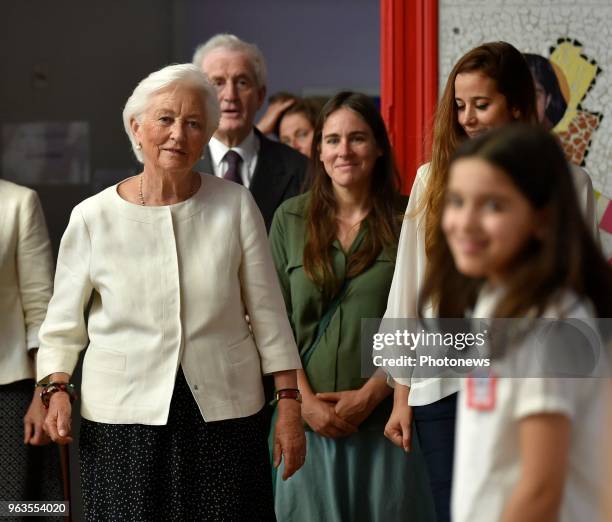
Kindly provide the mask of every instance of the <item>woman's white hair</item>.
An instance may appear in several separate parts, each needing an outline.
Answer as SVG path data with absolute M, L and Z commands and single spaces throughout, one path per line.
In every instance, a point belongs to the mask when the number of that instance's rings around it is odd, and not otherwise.
M 130 140 L 136 158 L 142 163 L 143 159 L 142 153 L 138 148 L 138 142 L 132 132 L 131 121 L 135 120 L 140 123 L 144 112 L 149 108 L 151 97 L 175 84 L 187 85 L 194 88 L 200 92 L 205 111 L 205 144 L 209 141 L 218 126 L 220 118 L 220 110 L 216 92 L 213 86 L 209 83 L 207 78 L 199 68 L 192 64 L 172 64 L 152 73 L 139 83 L 127 101 L 123 111 L 123 121 L 126 132 Z
M 255 77 L 258 87 L 265 87 L 267 84 L 267 70 L 265 60 L 263 54 L 255 44 L 247 43 L 233 34 L 223 33 L 212 37 L 206 42 L 198 46 L 194 53 L 193 60 L 193 64 L 201 68 L 204 58 L 209 54 L 217 50 L 225 50 L 245 53 L 247 55 L 255 73 Z

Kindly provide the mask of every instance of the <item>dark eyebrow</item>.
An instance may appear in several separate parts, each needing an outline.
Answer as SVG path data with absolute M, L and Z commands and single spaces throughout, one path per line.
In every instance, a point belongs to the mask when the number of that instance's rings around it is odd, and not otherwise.
M 492 97 L 479 95 L 478 96 L 474 96 L 468 99 L 475 101 L 482 100 L 490 101 Z M 455 96 L 455 101 L 464 101 L 462 98 L 456 97 Z
M 479 199 L 482 200 L 495 199 L 499 201 L 504 202 L 508 201 L 510 198 L 506 195 L 498 192 L 492 191 L 494 192 L 490 192 L 484 193 L 479 195 Z
M 337 133 L 331 133 L 327 134 L 325 134 L 324 133 L 323 138 L 335 137 L 339 137 L 339 134 Z
M 353 131 L 348 134 L 349 137 L 360 136 L 367 136 L 369 132 L 360 130 L 358 131 Z M 339 134 L 334 132 L 334 133 L 325 134 L 324 133 L 323 138 L 335 137 L 339 137 Z

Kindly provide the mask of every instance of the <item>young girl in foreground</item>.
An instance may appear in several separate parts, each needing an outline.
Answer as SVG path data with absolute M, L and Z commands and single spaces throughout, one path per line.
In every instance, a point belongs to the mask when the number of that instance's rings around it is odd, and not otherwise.
M 479 318 L 537 317 L 586 319 L 612 316 L 612 269 L 605 263 L 583 221 L 569 170 L 556 140 L 543 130 L 518 124 L 463 143 L 456 153 L 450 167 L 441 223 L 436 230 L 436 248 L 432 251 L 421 302 L 439 295 L 439 317 L 463 317 L 466 311 Z M 600 452 L 597 440 L 603 430 L 605 399 L 603 379 L 519 378 L 489 378 L 487 396 L 491 401 L 475 402 L 465 378 L 459 397 L 452 500 L 452 518 L 455 522 L 555 520 L 567 521 L 598 520 Z M 502 353 L 502 361 L 516 355 L 525 345 L 515 351 Z

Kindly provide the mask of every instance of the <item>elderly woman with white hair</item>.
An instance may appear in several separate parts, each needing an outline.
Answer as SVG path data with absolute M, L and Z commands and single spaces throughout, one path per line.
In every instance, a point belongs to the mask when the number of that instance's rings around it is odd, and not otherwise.
M 126 130 L 143 171 L 80 203 L 73 211 L 60 247 L 54 291 L 41 331 L 37 371 L 48 413 L 44 426 L 55 442 L 70 443 L 71 398 L 75 395 L 69 380 L 81 350 L 89 343 L 83 364 L 80 453 L 86 519 L 91 520 L 274 520 L 274 510 L 261 373 L 274 375 L 279 411 L 275 444 L 275 464 L 285 461 L 285 479 L 299 469 L 306 454 L 295 371 L 300 364 L 270 254 L 263 220 L 248 190 L 239 185 L 191 170 L 218 124 L 219 110 L 215 92 L 196 66 L 185 64 L 165 67 L 143 80 L 126 103 L 123 116 Z M 88 319 L 84 316 L 90 297 L 92 303 Z

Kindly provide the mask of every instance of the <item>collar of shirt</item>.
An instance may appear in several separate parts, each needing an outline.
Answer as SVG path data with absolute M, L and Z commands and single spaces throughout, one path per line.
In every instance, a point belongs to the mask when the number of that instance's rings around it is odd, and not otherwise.
M 497 306 L 505 294 L 505 289 L 501 285 L 493 286 L 491 284 L 485 283 L 480 290 L 473 311 L 470 315 L 474 318 L 486 318 L 484 319 L 492 318 Z
M 243 160 L 241 166 L 241 175 L 244 187 L 249 188 L 256 167 L 258 154 L 260 146 L 259 140 L 253 129 L 244 140 L 238 145 L 231 148 L 239 154 Z M 227 169 L 227 164 L 224 160 L 224 156 L 230 148 L 226 145 L 213 136 L 209 142 L 209 146 L 214 173 L 218 177 L 223 177 Z

